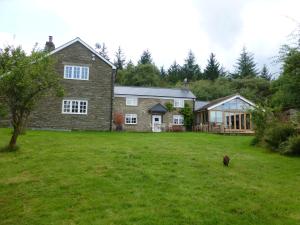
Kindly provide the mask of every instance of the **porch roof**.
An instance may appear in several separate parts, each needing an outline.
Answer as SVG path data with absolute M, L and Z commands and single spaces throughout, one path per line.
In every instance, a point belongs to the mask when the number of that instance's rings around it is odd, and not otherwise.
M 163 114 L 167 112 L 167 108 L 161 104 L 159 103 L 155 105 L 149 109 L 149 112 L 152 113 L 163 113 Z

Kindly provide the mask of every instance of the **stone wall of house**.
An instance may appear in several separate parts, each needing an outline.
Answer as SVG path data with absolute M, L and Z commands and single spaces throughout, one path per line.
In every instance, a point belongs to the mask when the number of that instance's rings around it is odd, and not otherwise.
M 170 98 L 170 99 L 143 98 L 138 98 L 138 106 L 126 106 L 126 97 L 115 97 L 114 100 L 113 114 L 120 113 L 124 116 L 125 121 L 125 114 L 137 114 L 137 124 L 123 124 L 123 129 L 127 131 L 141 131 L 148 132 L 152 131 L 151 122 L 152 124 L 152 114 L 148 112 L 150 108 L 159 103 L 164 105 L 168 102 L 173 103 L 174 100 Z M 162 114 L 162 122 L 165 126 L 166 130 L 173 124 L 173 115 L 180 115 L 179 110 L 181 109 L 177 108 L 171 112 L 167 112 L 164 114 Z M 186 103 L 190 104 L 193 108 L 193 100 L 185 100 L 185 104 Z M 115 130 L 115 125 L 113 127 Z
M 75 43 L 54 54 L 53 56 L 57 57 L 57 61 L 56 68 L 62 79 L 61 81 L 65 91 L 64 97 L 60 98 L 52 96 L 48 96 L 42 99 L 35 110 L 30 117 L 28 124 L 28 128 L 55 129 L 80 130 L 110 130 L 112 118 L 112 96 L 113 90 L 112 67 L 96 56 L 92 57 L 93 53 L 80 43 L 75 41 Z M 87 115 L 62 114 L 62 105 L 63 99 L 86 100 L 88 101 Z M 89 66 L 89 80 L 68 80 L 63 78 L 64 74 L 64 65 L 68 65 Z

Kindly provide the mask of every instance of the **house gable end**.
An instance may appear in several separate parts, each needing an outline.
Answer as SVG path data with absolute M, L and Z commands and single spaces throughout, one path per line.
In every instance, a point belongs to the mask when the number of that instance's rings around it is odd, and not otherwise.
M 102 56 L 95 50 L 86 43 L 83 41 L 78 37 L 74 39 L 57 48 L 49 53 L 49 55 L 52 55 L 68 47 L 77 42 L 81 44 L 86 48 L 92 53 L 107 64 L 113 69 L 116 69 L 116 67 L 109 61 Z

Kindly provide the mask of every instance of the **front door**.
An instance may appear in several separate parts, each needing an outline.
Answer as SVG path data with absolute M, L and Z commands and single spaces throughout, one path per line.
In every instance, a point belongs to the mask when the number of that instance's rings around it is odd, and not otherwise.
M 152 131 L 155 132 L 161 132 L 161 130 L 162 116 L 160 115 L 152 115 Z

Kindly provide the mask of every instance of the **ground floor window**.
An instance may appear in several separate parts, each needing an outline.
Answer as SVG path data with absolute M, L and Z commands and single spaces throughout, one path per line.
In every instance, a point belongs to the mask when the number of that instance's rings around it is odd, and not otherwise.
M 63 100 L 62 109 L 62 113 L 65 114 L 87 114 L 88 101 L 84 100 Z
M 183 125 L 184 119 L 182 115 L 173 115 L 173 124 L 179 125 Z
M 222 113 L 222 111 L 210 111 L 209 122 L 212 123 L 216 123 L 221 124 L 223 120 Z
M 125 124 L 137 124 L 137 114 L 125 114 Z

